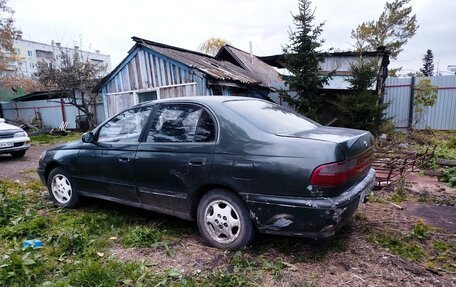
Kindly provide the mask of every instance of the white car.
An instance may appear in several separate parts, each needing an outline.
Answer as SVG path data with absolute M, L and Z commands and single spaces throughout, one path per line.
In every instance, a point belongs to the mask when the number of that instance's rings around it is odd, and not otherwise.
M 24 156 L 26 152 L 30 147 L 30 139 L 25 131 L 22 129 L 13 125 L 6 124 L 4 119 L 0 117 L 0 154 L 11 154 L 11 156 L 18 158 Z

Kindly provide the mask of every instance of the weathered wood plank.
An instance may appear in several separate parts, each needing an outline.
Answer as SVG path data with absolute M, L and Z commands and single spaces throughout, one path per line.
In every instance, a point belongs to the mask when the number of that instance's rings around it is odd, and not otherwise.
M 135 74 L 136 72 L 138 87 L 140 89 L 144 89 L 145 87 L 145 85 L 143 81 L 143 76 L 141 72 L 141 69 L 143 65 L 141 64 L 142 52 L 140 54 L 139 52 L 135 59 L 136 69 Z
M 425 170 L 424 173 L 425 175 L 432 176 L 436 176 L 438 177 L 443 176 L 444 172 L 439 170 Z
M 436 159 L 436 163 L 440 165 L 452 166 L 456 166 L 456 160 L 439 159 Z

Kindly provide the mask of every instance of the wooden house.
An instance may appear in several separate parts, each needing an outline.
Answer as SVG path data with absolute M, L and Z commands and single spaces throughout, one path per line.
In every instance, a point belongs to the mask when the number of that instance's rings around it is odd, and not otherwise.
M 283 54 L 259 57 L 229 45 L 223 46 L 215 56 L 205 54 L 136 37 L 131 37 L 135 44 L 130 50 L 127 57 L 109 74 L 100 81 L 95 89 L 103 96 L 104 113 L 107 118 L 127 108 L 144 101 L 174 97 L 179 97 L 199 95 L 225 95 L 257 97 L 274 101 L 280 104 L 284 104 L 278 94 L 273 91 L 277 89 L 287 89 L 278 71 L 285 68 Z M 321 73 L 336 72 L 324 88 L 326 94 L 341 93 L 348 90 L 349 84 L 346 80 L 350 75 L 350 65 L 356 61 L 360 55 L 353 52 L 324 53 L 325 61 L 320 63 Z M 377 79 L 377 83 L 372 86 L 372 90 L 381 93 L 384 88 L 384 83 L 387 76 L 389 60 L 389 53 L 382 47 L 374 52 L 363 52 L 362 57 L 369 60 L 377 61 L 379 69 Z
M 389 57 L 390 53 L 382 46 L 377 49 L 377 51 L 366 51 L 361 53 L 348 51 L 346 52 L 340 52 L 326 53 L 322 54 L 324 61 L 319 63 L 320 70 L 322 74 L 326 74 L 332 72 L 333 76 L 323 88 L 326 94 L 337 93 L 344 93 L 349 89 L 350 84 L 347 80 L 351 75 L 351 65 L 356 64 L 360 57 L 369 62 L 374 61 L 378 67 L 377 74 L 377 81 L 372 85 L 371 90 L 379 94 L 383 92 L 385 87 L 385 81 L 388 76 Z M 275 67 L 279 69 L 285 69 L 285 58 L 283 54 L 260 57 L 257 59 L 267 64 Z
M 109 117 L 127 108 L 144 101 L 174 97 L 180 97 L 198 95 L 225 95 L 248 96 L 269 99 L 268 95 L 282 83 L 280 76 L 276 70 L 253 55 L 228 45 L 224 46 L 215 57 L 201 53 L 143 39 L 133 36 L 134 45 L 130 50 L 127 57 L 109 74 L 99 82 L 95 90 L 102 94 L 104 106 L 105 116 Z

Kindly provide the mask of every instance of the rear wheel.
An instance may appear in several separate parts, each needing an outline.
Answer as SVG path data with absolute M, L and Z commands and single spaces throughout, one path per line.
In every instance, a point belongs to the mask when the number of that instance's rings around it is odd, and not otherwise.
M 197 221 L 200 232 L 206 241 L 211 245 L 218 248 L 234 250 L 240 249 L 248 245 L 252 240 L 255 233 L 252 221 L 249 216 L 248 210 L 243 201 L 235 194 L 229 191 L 221 189 L 215 189 L 203 196 L 199 203 L 197 213 Z
M 58 205 L 62 207 L 69 208 L 74 208 L 79 204 L 81 200 L 81 196 L 77 192 L 75 186 L 71 177 L 63 168 L 57 167 L 51 171 L 49 175 L 47 184 L 50 196 L 54 202 Z
M 17 151 L 11 152 L 11 156 L 15 158 L 19 158 L 24 156 L 26 152 L 27 151 L 23 150 L 21 151 Z

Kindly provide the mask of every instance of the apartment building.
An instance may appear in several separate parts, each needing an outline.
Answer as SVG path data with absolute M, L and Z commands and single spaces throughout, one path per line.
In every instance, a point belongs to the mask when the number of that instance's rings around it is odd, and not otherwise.
M 51 44 L 41 43 L 23 39 L 14 39 L 14 45 L 17 61 L 9 64 L 3 73 L 7 75 L 12 74 L 20 75 L 35 78 L 35 74 L 37 71 L 37 63 L 41 61 L 50 61 L 59 55 L 63 51 L 78 51 L 83 59 L 88 59 L 94 63 L 103 64 L 107 65 L 107 72 L 111 71 L 111 62 L 110 55 L 100 53 L 100 50 L 88 51 L 81 50 L 78 46 L 71 47 L 65 47 L 61 45 L 61 43 L 52 41 Z

